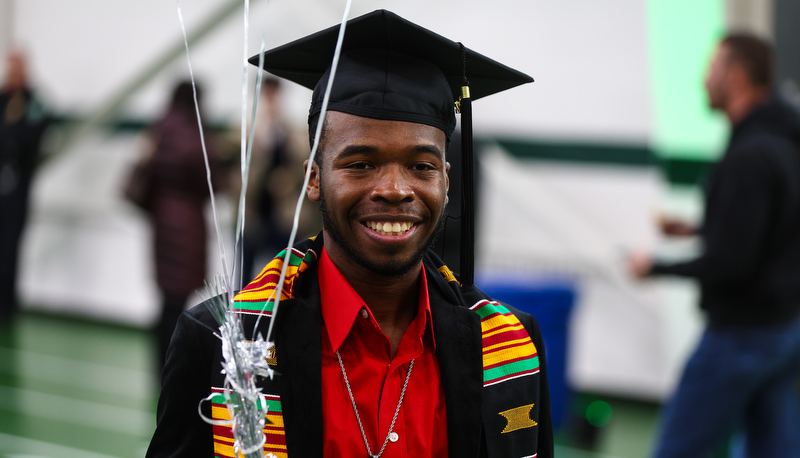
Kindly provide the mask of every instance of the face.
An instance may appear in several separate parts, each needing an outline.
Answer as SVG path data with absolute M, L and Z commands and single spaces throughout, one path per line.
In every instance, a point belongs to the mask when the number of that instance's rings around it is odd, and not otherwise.
M 725 46 L 719 45 L 709 65 L 705 82 L 705 87 L 708 99 L 709 107 L 715 110 L 723 110 L 727 104 L 728 94 L 728 79 L 730 62 L 729 61 L 728 50 Z
M 449 164 L 445 162 L 445 133 L 435 127 L 415 123 L 375 120 L 338 112 L 328 112 L 322 166 L 312 164 L 311 178 L 307 192 L 310 199 L 321 203 L 326 248 L 333 261 L 344 274 L 363 275 L 402 276 L 418 266 L 426 249 L 433 241 L 442 221 L 447 198 Z
M 12 53 L 8 55 L 6 61 L 7 65 L 6 70 L 5 80 L 3 84 L 6 89 L 13 90 L 23 89 L 26 84 L 26 72 L 24 59 L 21 54 L 12 52 Z

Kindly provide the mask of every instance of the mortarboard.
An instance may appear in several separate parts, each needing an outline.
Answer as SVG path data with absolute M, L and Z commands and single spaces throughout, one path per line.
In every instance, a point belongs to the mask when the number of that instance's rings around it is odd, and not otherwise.
M 410 22 L 389 11 L 378 10 L 348 21 L 338 65 L 327 109 L 375 119 L 414 122 L 434 126 L 444 131 L 448 140 L 456 127 L 454 102 L 462 114 L 462 200 L 460 254 L 460 280 L 465 287 L 473 284 L 474 239 L 471 101 L 532 81 L 529 76 L 464 47 L 460 44 Z M 311 133 L 315 130 L 333 58 L 340 26 L 336 25 L 252 57 L 249 62 L 257 66 L 261 58 L 265 70 L 314 90 L 309 116 Z

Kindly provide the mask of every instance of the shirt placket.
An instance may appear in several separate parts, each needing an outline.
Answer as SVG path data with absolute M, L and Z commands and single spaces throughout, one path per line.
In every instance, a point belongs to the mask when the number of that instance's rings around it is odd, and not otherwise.
M 393 419 L 402 390 L 409 364 L 407 362 L 402 364 L 392 363 L 388 366 L 388 373 L 385 379 L 381 396 L 379 431 L 381 431 L 381 443 L 377 444 L 378 451 L 385 440 Z M 404 458 L 408 456 L 407 447 L 407 434 L 404 413 L 406 407 L 405 403 L 407 399 L 405 399 L 399 410 L 382 458 Z

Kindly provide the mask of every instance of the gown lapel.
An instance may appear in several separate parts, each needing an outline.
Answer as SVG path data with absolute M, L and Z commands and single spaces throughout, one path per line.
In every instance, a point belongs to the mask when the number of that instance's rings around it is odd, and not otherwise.
M 287 448 L 291 456 L 302 457 L 323 456 L 323 418 L 321 392 L 321 318 L 318 300 L 293 300 L 277 315 L 279 322 L 275 324 L 280 333 L 276 338 L 276 354 L 280 381 L 281 400 L 283 408 Z
M 465 457 L 478 456 L 481 446 L 483 374 L 480 319 L 477 314 L 462 306 L 456 306 L 446 300 L 437 287 L 430 287 L 430 292 L 436 349 L 445 396 L 447 415 L 449 457 Z

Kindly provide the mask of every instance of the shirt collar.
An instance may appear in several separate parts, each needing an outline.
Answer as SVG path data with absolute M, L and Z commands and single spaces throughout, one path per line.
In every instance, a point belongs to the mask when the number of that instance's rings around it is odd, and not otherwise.
M 323 246 L 318 269 L 318 278 L 320 289 L 322 315 L 333 352 L 338 351 L 354 324 L 356 319 L 363 308 L 368 311 L 370 319 L 374 321 L 369 308 L 332 261 Z M 421 272 L 417 315 L 408 329 L 418 329 L 420 338 L 427 335 L 423 342 L 435 352 L 435 341 L 433 337 L 432 318 L 425 269 L 422 265 Z

